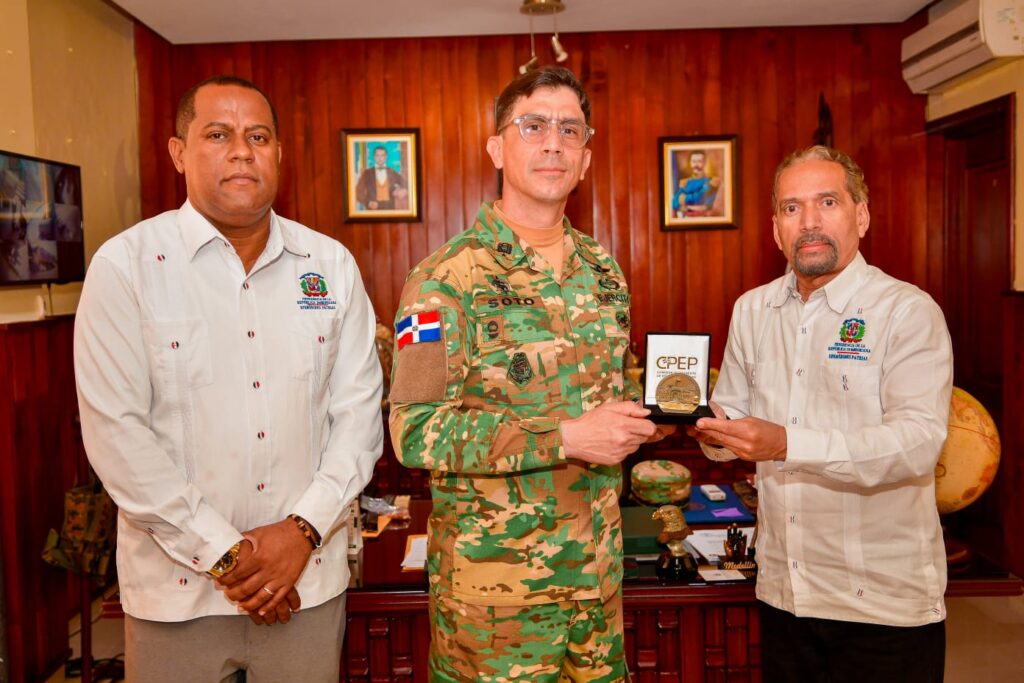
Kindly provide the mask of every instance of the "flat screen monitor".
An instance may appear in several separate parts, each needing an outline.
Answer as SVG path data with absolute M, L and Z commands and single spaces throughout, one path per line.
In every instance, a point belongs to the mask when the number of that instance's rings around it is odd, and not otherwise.
M 81 281 L 85 273 L 81 171 L 78 166 L 28 156 L 0 150 L 0 286 Z

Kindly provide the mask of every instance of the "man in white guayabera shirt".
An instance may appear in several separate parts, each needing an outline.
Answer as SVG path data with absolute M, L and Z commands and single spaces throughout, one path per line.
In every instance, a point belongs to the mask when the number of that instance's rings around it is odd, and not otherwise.
M 946 561 L 935 501 L 933 472 L 945 438 L 952 382 L 951 344 L 942 312 L 927 294 L 868 265 L 858 250 L 869 224 L 868 195 L 862 170 L 846 154 L 824 147 L 814 147 L 791 154 L 776 170 L 773 198 L 775 238 L 793 272 L 743 295 L 735 304 L 720 379 L 713 394 L 717 418 L 702 418 L 692 430 L 709 458 L 756 460 L 759 503 L 757 596 L 761 602 L 762 665 L 765 681 L 940 681 L 943 675 Z
M 369 480 L 382 448 L 381 371 L 374 344 L 375 318 L 352 255 L 337 241 L 275 214 L 270 208 L 278 188 L 280 154 L 277 119 L 268 98 L 252 83 L 233 77 L 214 77 L 183 95 L 169 149 L 175 168 L 185 176 L 188 199 L 181 208 L 140 223 L 103 244 L 90 264 L 75 325 L 75 362 L 84 439 L 89 459 L 120 509 L 117 561 L 122 603 L 126 614 L 126 667 L 129 681 L 226 681 L 245 671 L 246 681 L 337 681 L 344 620 L 344 591 L 349 578 L 344 510 Z

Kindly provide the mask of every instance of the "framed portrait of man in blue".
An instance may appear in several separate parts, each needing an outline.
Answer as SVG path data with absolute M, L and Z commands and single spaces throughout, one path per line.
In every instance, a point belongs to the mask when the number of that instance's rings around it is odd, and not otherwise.
M 659 163 L 661 183 L 661 226 L 663 230 L 708 229 L 736 228 L 738 224 L 737 148 L 738 135 L 720 135 L 714 136 L 664 137 L 659 139 Z

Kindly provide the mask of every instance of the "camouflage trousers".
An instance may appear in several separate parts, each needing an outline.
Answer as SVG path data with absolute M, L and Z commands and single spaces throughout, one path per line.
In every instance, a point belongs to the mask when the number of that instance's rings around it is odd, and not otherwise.
M 514 681 L 537 683 L 575 682 L 612 683 L 626 680 L 623 635 L 622 592 L 607 601 L 595 600 L 571 601 L 516 607 L 499 607 L 470 605 L 442 596 L 432 597 L 430 607 L 432 637 L 429 658 L 429 678 L 432 683 L 449 682 L 477 682 L 504 683 Z

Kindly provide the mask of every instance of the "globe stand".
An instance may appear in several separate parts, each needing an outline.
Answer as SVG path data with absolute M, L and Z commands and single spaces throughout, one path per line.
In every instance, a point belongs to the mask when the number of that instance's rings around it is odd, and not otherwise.
M 965 569 L 972 561 L 974 554 L 970 547 L 961 541 L 947 536 L 944 527 L 943 531 L 947 565 L 949 570 L 953 572 L 959 571 Z
M 953 387 L 950 404 L 947 438 L 935 468 L 935 498 L 939 515 L 952 514 L 967 507 L 980 497 L 991 484 L 998 470 L 1001 451 L 999 435 L 991 415 L 975 398 L 959 387 Z M 974 561 L 974 551 L 965 543 L 950 536 L 943 524 L 943 533 L 948 569 L 952 572 L 964 571 Z

